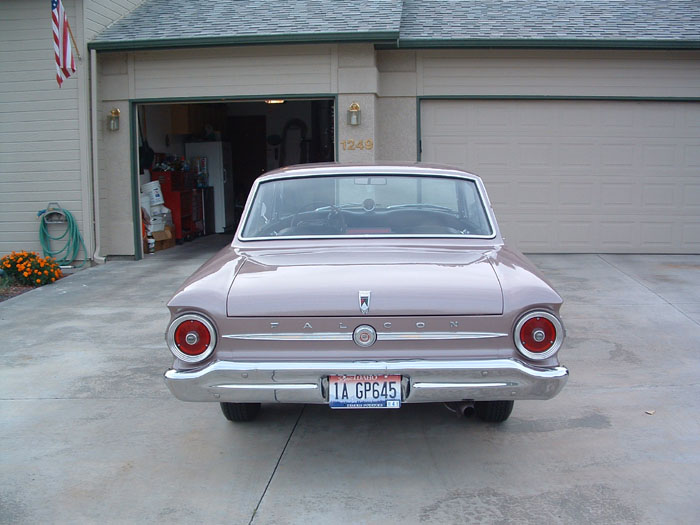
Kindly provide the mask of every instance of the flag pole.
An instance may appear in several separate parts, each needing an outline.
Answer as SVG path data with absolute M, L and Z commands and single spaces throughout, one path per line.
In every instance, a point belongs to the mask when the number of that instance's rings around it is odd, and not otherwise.
M 73 46 L 78 59 L 82 60 L 80 53 L 73 34 L 72 31 L 71 27 L 66 17 L 66 23 Z

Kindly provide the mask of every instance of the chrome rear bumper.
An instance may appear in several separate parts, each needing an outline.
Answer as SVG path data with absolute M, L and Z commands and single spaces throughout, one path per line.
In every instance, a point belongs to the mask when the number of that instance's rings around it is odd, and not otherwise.
M 201 369 L 186 371 L 168 370 L 165 374 L 165 382 L 174 396 L 184 401 L 253 402 L 274 402 L 324 404 L 328 402 L 328 375 L 375 375 L 390 374 L 403 376 L 403 403 L 444 402 L 465 400 L 550 399 L 559 393 L 567 381 L 568 371 L 565 367 L 543 368 L 530 366 L 511 359 L 489 360 L 461 360 L 457 361 L 419 360 L 339 362 L 239 362 L 217 361 Z

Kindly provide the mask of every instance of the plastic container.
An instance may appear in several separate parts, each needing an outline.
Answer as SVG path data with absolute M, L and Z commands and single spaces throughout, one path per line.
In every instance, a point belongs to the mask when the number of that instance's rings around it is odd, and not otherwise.
M 141 190 L 143 194 L 147 194 L 150 199 L 150 205 L 153 206 L 164 204 L 164 200 L 161 189 L 159 181 L 151 181 L 141 186 Z
M 150 201 L 150 195 L 141 192 L 140 197 L 140 206 L 150 215 L 151 206 Z
M 166 217 L 163 215 L 154 215 L 151 217 L 150 232 L 163 231 L 166 225 Z

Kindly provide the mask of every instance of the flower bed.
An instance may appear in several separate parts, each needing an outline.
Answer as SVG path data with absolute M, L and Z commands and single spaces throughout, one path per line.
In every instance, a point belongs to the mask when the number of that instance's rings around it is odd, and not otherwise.
M 9 255 L 5 256 L 0 259 L 0 266 L 9 280 L 9 284 L 19 286 L 25 286 L 38 287 L 53 282 L 62 277 L 62 271 L 54 259 L 50 257 L 41 257 L 35 252 L 21 251 L 23 252 L 13 252 Z

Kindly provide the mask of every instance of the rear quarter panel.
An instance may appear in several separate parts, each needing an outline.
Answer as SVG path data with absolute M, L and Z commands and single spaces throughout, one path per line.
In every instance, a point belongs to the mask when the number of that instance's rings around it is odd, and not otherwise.
M 518 250 L 505 246 L 493 250 L 490 260 L 501 285 L 503 296 L 503 315 L 504 326 L 509 326 L 509 333 L 513 334 L 515 325 L 522 314 L 535 309 L 542 309 L 550 311 L 558 317 L 563 300 L 532 262 Z M 551 358 L 533 363 L 543 366 L 555 366 L 559 365 L 558 352 Z

